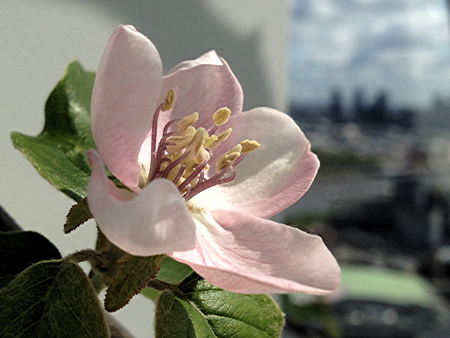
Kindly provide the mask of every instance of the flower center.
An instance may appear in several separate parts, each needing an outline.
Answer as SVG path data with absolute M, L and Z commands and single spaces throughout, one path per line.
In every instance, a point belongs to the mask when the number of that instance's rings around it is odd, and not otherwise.
M 157 143 L 158 121 L 160 113 L 171 110 L 175 103 L 175 92 L 171 89 L 167 94 L 165 102 L 159 105 L 154 115 L 151 134 L 152 141 L 151 146 L 151 163 L 148 172 L 142 165 L 141 180 L 141 188 L 156 178 L 165 178 L 173 181 L 184 198 L 188 200 L 202 191 L 213 186 L 233 181 L 235 177 L 235 168 L 245 157 L 249 153 L 258 149 L 261 145 L 255 140 L 244 140 L 219 156 L 214 151 L 232 134 L 232 129 L 228 128 L 219 134 L 215 134 L 218 128 L 226 124 L 232 112 L 226 107 L 218 109 L 212 116 L 214 126 L 208 130 L 202 127 L 193 127 L 200 115 L 196 112 L 179 119 L 170 120 L 164 127 L 160 139 Z M 215 169 L 211 175 L 209 169 L 212 165 Z

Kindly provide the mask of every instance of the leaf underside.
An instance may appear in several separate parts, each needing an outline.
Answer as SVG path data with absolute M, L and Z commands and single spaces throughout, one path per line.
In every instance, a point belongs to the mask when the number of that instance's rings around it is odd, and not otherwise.
M 96 295 L 89 281 L 83 271 L 76 263 L 58 260 L 56 261 L 43 261 L 33 265 L 22 272 L 4 288 L 0 290 L 0 337 L 10 338 L 29 337 L 47 337 L 96 338 L 109 337 L 109 331 Z
M 119 309 L 128 304 L 132 297 L 140 292 L 144 288 L 145 288 L 150 280 L 155 278 L 158 271 L 162 256 L 141 257 L 128 255 L 125 255 L 118 260 L 116 270 L 113 275 L 111 283 L 108 288 L 105 299 L 105 309 L 111 312 Z

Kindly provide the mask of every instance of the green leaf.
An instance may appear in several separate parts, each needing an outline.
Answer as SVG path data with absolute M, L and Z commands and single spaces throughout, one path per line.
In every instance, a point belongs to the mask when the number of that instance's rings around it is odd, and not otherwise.
M 171 291 L 167 290 L 162 292 L 158 301 L 155 319 L 155 330 L 157 338 L 168 337 L 202 337 L 241 338 L 254 337 L 269 338 L 280 337 L 284 322 L 284 317 L 277 304 L 268 295 L 247 295 L 237 294 L 225 291 L 197 278 L 189 278 L 189 280 L 182 284 L 178 290 Z M 187 320 L 189 317 L 190 324 Z
M 185 338 L 196 337 L 195 333 L 194 333 L 192 324 L 186 311 L 182 305 L 178 302 L 174 294 L 169 291 L 162 292 L 158 300 L 155 313 L 155 334 L 156 338 Z
M 278 306 L 269 295 L 245 295 L 228 292 L 218 288 L 202 280 L 195 282 L 195 287 L 189 295 L 189 297 L 192 301 L 207 318 L 210 325 L 215 333 L 219 337 L 253 337 L 268 338 L 279 337 L 284 324 L 284 318 L 282 313 Z
M 33 265 L 21 273 L 4 288 L 0 290 L 0 337 L 10 338 L 23 337 L 62 337 L 81 338 L 90 337 L 94 338 L 109 337 L 109 331 L 103 315 L 101 307 L 89 281 L 83 271 L 77 264 L 67 261 L 44 261 Z
M 116 262 L 117 266 L 106 294 L 105 301 L 105 309 L 110 312 L 118 310 L 127 304 L 133 296 L 137 294 L 144 288 L 145 288 L 150 280 L 155 279 L 157 273 L 161 262 L 162 256 L 141 257 L 129 255 L 125 255 Z
M 90 170 L 84 155 L 85 150 L 95 147 L 91 132 L 89 111 L 91 96 L 95 75 L 91 72 L 86 72 L 79 63 L 75 61 L 69 65 L 63 78 L 57 85 L 50 95 L 45 106 L 45 126 L 41 133 L 35 137 L 13 132 L 11 136 L 14 146 L 23 153 L 41 175 L 59 190 L 75 200 L 78 201 L 86 197 L 86 187 Z
M 69 211 L 66 217 L 66 222 L 64 226 L 64 231 L 66 234 L 77 228 L 80 225 L 87 221 L 93 217 L 90 211 L 86 197 L 85 199 L 80 200 L 77 204 L 73 205 Z
M 187 337 L 192 338 L 198 337 L 199 338 L 212 338 L 217 337 L 211 329 L 204 315 L 196 308 L 194 304 L 181 298 L 176 296 L 172 291 L 163 291 L 158 300 L 155 315 L 155 330 L 156 338 L 183 338 Z
M 157 301 L 161 293 L 162 292 L 151 287 L 148 287 L 141 290 L 141 294 L 146 297 L 150 299 L 155 302 Z
M 75 61 L 68 65 L 64 76 L 59 82 L 48 98 L 45 107 L 45 121 L 44 132 L 53 136 L 65 138 L 71 138 L 74 142 L 85 148 L 90 148 L 94 146 L 90 122 L 90 110 L 91 98 L 95 77 L 95 73 L 85 71 L 79 62 Z
M 193 270 L 189 266 L 176 261 L 166 256 L 162 263 L 159 271 L 156 278 L 161 281 L 174 285 L 178 285 L 190 275 L 192 274 Z
M 0 288 L 5 286 L 19 273 L 31 265 L 42 260 L 56 259 L 61 258 L 61 256 L 57 248 L 47 239 L 38 233 L 30 231 L 19 231 L 15 232 L 0 232 Z
M 53 138 L 41 135 L 37 137 L 28 136 L 14 131 L 11 136 L 14 146 L 24 154 L 42 177 L 46 179 L 57 189 L 64 193 L 71 198 L 77 201 L 87 196 L 86 189 L 88 178 L 88 174 L 75 166 L 68 154 L 75 148 L 63 140 L 59 141 Z

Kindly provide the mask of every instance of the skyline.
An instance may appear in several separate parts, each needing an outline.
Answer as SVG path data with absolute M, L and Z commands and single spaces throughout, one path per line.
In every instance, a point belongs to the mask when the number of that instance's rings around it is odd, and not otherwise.
M 351 93 L 357 88 L 363 89 L 369 98 L 373 97 L 381 90 L 387 91 L 394 106 L 405 106 L 417 108 L 424 108 L 430 105 L 435 95 L 450 96 L 450 61 L 447 10 L 445 0 L 398 0 L 394 2 L 387 0 L 344 0 L 337 2 L 330 0 L 291 0 L 292 18 L 290 30 L 289 72 L 290 100 L 295 104 L 302 103 L 306 104 L 329 101 L 331 91 L 338 87 L 342 89 L 345 100 L 351 99 Z

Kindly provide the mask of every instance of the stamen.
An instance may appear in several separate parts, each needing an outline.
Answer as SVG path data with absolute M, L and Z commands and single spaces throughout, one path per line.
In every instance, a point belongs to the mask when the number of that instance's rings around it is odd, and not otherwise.
M 217 131 L 219 127 L 215 125 L 213 127 L 208 130 L 208 134 L 212 135 L 213 134 Z
M 232 129 L 233 128 L 228 128 L 228 129 L 222 132 L 221 134 L 217 135 L 212 135 L 205 144 L 205 148 L 211 150 L 215 148 L 225 141 L 231 135 Z
M 205 161 L 196 168 L 186 179 L 182 184 L 178 187 L 180 191 L 184 191 L 183 190 L 193 179 L 199 175 L 202 170 L 206 167 L 207 163 L 206 161 Z
M 219 172 L 218 173 L 222 171 L 226 168 L 232 165 L 235 160 L 240 157 L 242 149 L 242 146 L 239 144 L 227 152 L 221 155 L 216 162 L 216 172 Z
M 215 136 L 216 130 L 228 122 L 232 112 L 226 107 L 218 109 L 212 116 L 214 124 L 208 133 L 203 127 L 196 128 L 192 125 L 199 120 L 199 114 L 195 112 L 180 119 L 175 119 L 166 123 L 162 131 L 158 145 L 156 141 L 158 136 L 158 122 L 160 113 L 172 109 L 176 99 L 174 90 L 169 90 L 164 102 L 158 106 L 152 119 L 151 144 L 151 161 L 147 179 L 145 180 L 146 166 L 141 164 L 141 175 L 139 183 L 142 187 L 156 177 L 161 177 L 173 181 L 183 197 L 187 200 L 204 190 L 216 185 L 231 182 L 235 177 L 235 167 L 251 152 L 259 149 L 260 145 L 257 141 L 245 139 L 231 149 L 217 158 L 215 165 L 215 173 L 212 177 L 206 178 L 208 169 L 213 162 L 211 151 L 221 145 L 232 133 L 231 127 Z
M 178 182 L 182 176 L 185 170 L 186 166 L 187 165 L 183 164 L 180 167 L 180 168 L 177 174 L 173 180 L 173 181 L 176 186 Z
M 162 109 L 163 111 L 167 111 L 173 108 L 176 98 L 175 91 L 171 89 L 172 90 L 169 90 L 166 96 L 165 101 L 163 104 Z
M 198 128 L 194 137 L 189 145 L 187 145 L 186 150 L 190 150 L 192 153 L 192 155 L 191 159 L 194 163 L 199 164 L 205 161 L 205 160 L 209 160 L 209 152 L 205 149 L 203 145 L 207 137 L 209 138 L 209 136 L 206 132 L 204 128 Z
M 162 174 L 161 177 L 167 177 L 172 169 L 176 167 L 179 164 L 188 156 L 190 152 L 189 151 L 185 151 L 179 158 L 169 164 Z
M 194 127 L 190 126 L 180 135 L 169 137 L 169 142 L 172 142 L 174 145 L 167 148 L 168 153 L 173 153 L 178 151 L 184 148 L 190 143 L 191 143 L 194 138 L 196 133 L 196 129 Z
M 171 136 L 177 134 L 174 132 L 169 132 L 167 133 L 161 137 L 161 138 L 159 143 L 163 143 L 167 141 L 167 138 L 168 140 Z
M 168 129 L 174 124 L 179 121 L 181 120 L 179 119 L 174 119 L 176 120 L 169 121 L 165 126 L 163 130 L 163 136 L 168 134 Z M 175 132 L 172 132 L 172 134 L 175 134 Z
M 159 115 L 162 109 L 163 104 L 160 104 L 157 108 L 154 114 L 152 123 L 151 148 L 151 154 L 153 154 L 156 148 L 156 147 L 157 127 Z
M 260 145 L 261 144 L 254 140 L 249 140 L 248 139 L 241 141 L 240 144 L 242 147 L 241 153 L 247 153 L 252 152 L 258 149 L 259 149 Z
M 172 162 L 170 158 L 164 157 L 160 162 L 158 168 L 157 177 L 161 176 L 163 169 L 164 171 L 171 162 Z
M 248 154 L 241 154 L 233 163 L 233 167 L 235 167 L 243 160 L 244 160 L 247 155 Z
M 234 180 L 235 176 L 235 171 L 230 167 L 228 168 L 232 170 L 230 170 L 226 171 L 226 170 L 221 173 L 217 174 L 209 179 L 197 185 L 188 191 L 185 196 L 185 199 L 188 200 L 196 195 L 201 192 L 207 189 L 216 185 L 228 183 Z M 226 177 L 222 177 L 227 173 L 230 173 L 230 176 Z
M 160 164 L 160 162 L 164 157 L 164 153 L 169 144 L 166 142 L 161 142 L 158 147 L 158 149 L 156 155 L 156 163 L 159 164 Z M 158 166 L 159 168 L 159 165 Z
M 179 120 L 178 126 L 178 130 L 179 132 L 183 132 L 185 130 L 190 126 L 191 126 L 198 120 L 199 116 L 198 112 L 195 112 L 191 114 L 184 117 L 183 119 Z
M 151 169 L 149 173 L 148 182 L 149 182 L 157 176 L 160 167 L 163 160 L 165 151 L 168 146 L 172 145 L 172 143 L 164 142 L 165 141 L 160 141 L 157 152 L 154 152 L 153 154 Z
M 225 124 L 229 119 L 231 114 L 231 110 L 226 107 L 225 107 L 218 109 L 213 115 L 212 117 L 215 125 L 217 126 L 221 126 Z
M 157 128 L 159 115 L 162 109 L 163 104 L 160 104 L 157 108 L 154 114 L 152 123 L 151 140 L 150 166 L 149 175 L 147 181 L 149 182 L 153 173 L 155 169 L 156 161 L 156 152 L 155 154 L 156 148 Z
M 216 135 L 211 135 L 204 143 L 204 147 L 209 150 L 211 149 L 211 144 L 212 144 L 218 140 L 218 136 Z

